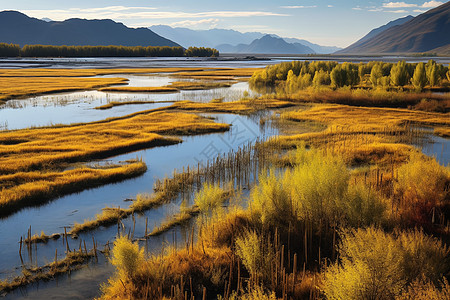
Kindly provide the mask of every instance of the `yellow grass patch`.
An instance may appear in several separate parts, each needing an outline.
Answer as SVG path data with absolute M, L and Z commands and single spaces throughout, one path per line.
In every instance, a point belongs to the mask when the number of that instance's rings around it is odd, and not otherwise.
M 425 126 L 441 125 L 442 126 L 450 126 L 450 113 L 434 113 L 391 108 L 356 107 L 344 105 L 315 105 L 309 110 L 285 113 L 282 117 L 296 121 L 314 121 L 324 123 L 329 125 L 329 130 L 345 129 L 351 131 L 371 131 L 392 129 L 410 123 Z
M 86 78 L 72 77 L 68 78 L 54 77 L 0 77 L 0 100 L 9 100 L 7 99 L 50 93 L 63 92 L 81 90 L 85 90 L 102 87 L 110 85 L 125 84 L 128 79 L 120 78 Z
M 21 207 L 41 204 L 55 197 L 55 195 L 61 195 L 77 191 L 115 181 L 121 180 L 139 175 L 146 171 L 146 165 L 142 162 L 136 162 L 130 164 L 103 169 L 96 169 L 85 167 L 75 169 L 62 172 L 21 172 L 10 175 L 6 175 L 0 176 L 0 182 L 2 182 L 0 193 L 0 216 L 7 215 Z
M 157 73 L 165 73 L 198 71 L 202 71 L 202 68 L 127 68 L 105 69 L 59 69 L 32 68 L 28 69 L 0 69 L 0 77 L 82 77 L 103 75 L 120 74 L 134 74 Z
M 200 112 L 220 112 L 227 113 L 248 114 L 258 110 L 268 109 L 272 109 L 288 107 L 295 105 L 291 102 L 273 99 L 245 99 L 241 100 L 232 102 L 222 102 L 216 101 L 208 103 L 203 103 L 187 101 L 181 101 L 177 102 L 168 108 L 174 109 L 185 110 Z
M 107 87 L 99 89 L 99 91 L 108 92 L 125 92 L 130 93 L 128 92 L 137 93 L 172 93 L 180 91 L 178 90 L 180 89 L 169 87 L 133 87 L 125 86 L 123 87 Z
M 193 134 L 227 130 L 230 126 L 226 124 L 219 124 L 192 114 L 159 111 L 142 114 L 136 114 L 130 117 L 117 118 L 111 121 L 99 122 L 56 128 L 29 129 L 5 132 L 0 137 L 0 173 L 8 173 L 38 169 L 57 163 L 78 161 L 98 157 L 103 157 L 153 146 L 170 144 L 180 142 L 176 139 L 163 137 L 158 134 Z

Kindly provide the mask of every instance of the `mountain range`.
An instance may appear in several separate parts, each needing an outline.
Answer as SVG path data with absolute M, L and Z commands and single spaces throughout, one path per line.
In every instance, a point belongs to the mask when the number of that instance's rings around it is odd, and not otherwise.
M 318 45 L 305 40 L 293 38 L 282 38 L 287 43 L 295 45 L 288 46 L 283 44 L 284 49 L 290 49 L 294 52 L 279 52 L 276 48 L 274 52 L 265 51 L 259 52 L 240 51 L 244 49 L 255 49 L 256 44 L 250 45 L 254 42 L 260 44 L 257 40 L 268 35 L 260 32 L 250 32 L 242 33 L 236 30 L 222 29 L 195 30 L 179 27 L 172 27 L 165 25 L 155 25 L 148 28 L 160 35 L 170 39 L 178 43 L 186 48 L 190 46 L 203 46 L 216 48 L 223 53 L 263 53 L 286 54 L 305 54 L 309 53 L 328 54 L 343 49 L 338 47 Z M 275 35 L 270 35 L 276 38 L 282 37 Z M 295 44 L 301 44 L 300 46 Z
M 61 22 L 55 21 L 40 20 L 35 18 L 31 18 L 22 13 L 15 11 L 2 11 L 0 14 L 0 42 L 18 44 L 22 46 L 26 44 L 65 45 L 89 45 L 93 46 L 100 45 L 144 46 L 179 46 L 178 44 L 155 33 L 147 28 L 138 28 L 136 29 L 127 27 L 123 24 L 108 19 L 102 20 L 90 20 L 73 18 Z
M 152 26 L 148 28 L 130 28 L 121 23 L 109 19 L 99 20 L 90 20 L 74 18 L 63 21 L 53 21 L 47 18 L 39 19 L 29 17 L 22 13 L 15 11 L 0 11 L 0 43 L 12 43 L 21 45 L 30 44 L 59 45 L 93 45 L 154 46 L 199 46 L 216 48 L 223 53 L 274 54 L 327 54 L 331 53 L 342 54 L 372 54 L 433 52 L 450 55 L 450 1 L 415 17 L 409 16 L 392 21 L 371 31 L 365 36 L 345 49 L 318 45 L 302 39 L 288 38 L 257 32 L 242 33 L 238 31 L 225 29 L 195 30 L 184 28 L 161 25 Z
M 228 44 L 217 45 L 216 48 L 222 53 L 236 53 L 259 54 L 313 54 L 316 52 L 309 47 L 299 43 L 287 43 L 284 39 L 271 35 L 266 35 L 262 37 L 253 41 L 249 44 L 239 44 L 235 46 Z
M 385 28 L 381 27 L 377 29 L 350 46 L 338 52 L 340 54 L 368 54 L 391 53 L 412 53 L 435 52 L 442 54 L 450 54 L 450 1 L 438 7 L 430 10 L 413 18 L 409 17 L 403 18 L 387 24 Z

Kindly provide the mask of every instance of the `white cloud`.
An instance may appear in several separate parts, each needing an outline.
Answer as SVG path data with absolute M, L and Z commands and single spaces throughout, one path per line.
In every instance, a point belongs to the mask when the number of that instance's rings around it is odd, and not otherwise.
M 335 6 L 332 5 L 328 5 L 327 7 L 331 8 Z
M 172 11 L 159 11 L 149 7 L 142 8 L 136 7 L 111 6 L 109 7 L 93 8 L 87 9 L 73 8 L 66 10 L 23 10 L 23 13 L 33 17 L 40 18 L 46 17 L 51 19 L 60 21 L 71 18 L 102 19 L 124 20 L 149 19 L 180 19 L 203 18 L 222 18 L 245 17 L 285 16 L 289 16 L 288 14 L 284 14 L 261 11 L 213 11 L 192 13 Z
M 425 2 L 421 5 L 413 4 L 402 2 L 395 2 L 383 3 L 382 7 L 387 8 L 407 8 L 416 7 L 429 8 L 433 8 L 441 5 L 445 3 L 442 3 L 444 2 L 431 0 L 432 1 L 426 2 Z
M 425 10 L 416 9 L 414 10 L 413 11 L 413 12 L 418 13 L 423 13 L 427 11 Z
M 391 2 L 387 3 L 383 3 L 382 7 L 383 6 L 385 8 L 401 8 L 412 7 L 416 7 L 419 5 L 415 4 L 410 4 L 403 2 Z
M 314 5 L 312 6 L 281 6 L 281 8 L 291 9 L 295 9 L 310 8 L 316 8 L 317 6 L 318 5 Z
M 441 5 L 445 3 L 439 1 L 435 1 L 431 0 L 433 1 L 426 2 L 420 7 L 427 8 L 433 8 Z
M 386 11 L 384 12 L 391 13 L 406 13 L 409 11 L 403 10 L 394 10 L 392 11 Z
M 220 20 L 219 19 L 209 18 L 211 19 L 191 20 L 187 20 L 176 22 L 174 22 L 170 24 L 169 25 L 173 27 L 205 27 L 212 28 L 216 27 Z
M 352 9 L 352 10 L 356 10 L 359 11 L 364 10 L 360 7 L 355 7 L 353 8 Z

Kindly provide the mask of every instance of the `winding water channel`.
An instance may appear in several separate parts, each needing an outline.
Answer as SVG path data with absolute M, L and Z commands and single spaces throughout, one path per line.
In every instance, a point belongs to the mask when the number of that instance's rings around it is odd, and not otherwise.
M 149 168 L 142 176 L 117 183 L 110 184 L 61 197 L 41 206 L 24 209 L 6 218 L 0 220 L 0 279 L 8 278 L 21 273 L 22 262 L 18 254 L 20 236 L 24 236 L 31 225 L 32 234 L 43 231 L 47 234 L 64 232 L 64 228 L 93 217 L 106 206 L 128 207 L 129 203 L 124 200 L 135 198 L 138 193 L 152 193 L 154 181 L 171 175 L 174 170 L 189 166 L 194 166 L 216 156 L 234 150 L 246 143 L 252 143 L 258 138 L 266 138 L 279 134 L 278 130 L 266 124 L 261 126 L 259 116 L 250 117 L 227 114 L 204 114 L 220 122 L 232 124 L 230 132 L 182 137 L 183 143 L 175 145 L 142 150 L 109 158 L 103 161 L 117 162 L 141 157 Z M 0 108 L 0 125 L 8 129 L 17 129 L 55 124 L 66 124 L 101 120 L 111 117 L 123 116 L 135 112 L 170 105 L 157 102 L 182 100 L 203 101 L 224 97 L 226 101 L 238 100 L 249 89 L 247 83 L 239 82 L 230 87 L 203 91 L 182 91 L 178 93 L 168 94 L 107 93 L 95 91 L 87 91 L 32 97 L 25 99 L 9 101 Z M 87 266 L 70 274 L 61 276 L 49 282 L 40 282 L 15 291 L 6 295 L 6 299 L 24 298 L 33 299 L 84 299 L 98 296 L 101 283 L 105 282 L 112 273 L 112 267 L 104 256 L 100 255 L 97 261 L 90 262 Z M 60 258 L 64 258 L 65 244 L 61 239 L 36 246 L 22 252 L 23 264 L 30 266 L 37 265 L 41 266 L 54 260 L 56 248 Z M 136 216 L 136 226 L 134 237 L 144 236 L 146 217 L 150 229 L 178 210 L 180 202 L 173 202 Z M 421 149 L 425 154 L 436 157 L 440 163 L 445 165 L 450 162 L 450 140 L 430 135 L 429 140 Z M 80 240 L 85 240 L 88 248 L 92 248 L 92 236 L 100 246 L 113 241 L 117 233 L 117 226 L 112 226 L 79 235 L 79 240 L 69 240 L 70 248 L 77 248 Z M 161 86 L 177 80 L 161 73 L 150 75 L 113 75 L 128 78 L 130 86 Z M 174 233 L 170 231 L 162 235 L 142 242 L 148 252 L 159 251 L 166 241 L 172 240 Z M 155 103 L 117 106 L 107 110 L 98 110 L 93 108 L 114 101 L 139 101 L 155 101 Z M 182 226 L 175 229 L 177 239 L 182 242 L 188 234 Z M 250 64 L 241 64 L 221 62 L 221 67 L 248 67 Z M 129 218 L 123 221 L 125 227 L 130 228 L 133 221 Z M 189 62 L 190 67 L 200 67 L 202 63 Z

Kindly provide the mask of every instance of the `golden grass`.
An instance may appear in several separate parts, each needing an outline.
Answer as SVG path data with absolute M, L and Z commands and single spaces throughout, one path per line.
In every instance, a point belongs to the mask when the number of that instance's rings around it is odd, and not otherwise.
M 428 92 L 416 93 L 418 92 L 396 91 L 389 91 L 382 89 L 351 89 L 347 87 L 336 89 L 324 86 L 320 87 L 309 87 L 291 94 L 280 95 L 281 98 L 286 98 L 295 101 L 321 103 L 331 103 L 356 106 L 395 107 L 401 107 L 405 108 L 409 106 L 414 106 L 419 110 L 436 110 L 439 106 L 444 112 L 448 107 L 448 102 L 450 98 L 449 94 L 439 94 Z
M 4 216 L 26 206 L 32 206 L 42 204 L 55 197 L 108 183 L 122 180 L 143 174 L 147 169 L 145 163 L 141 162 L 136 162 L 130 164 L 101 169 L 94 169 L 86 167 L 79 168 L 62 172 L 20 172 L 13 174 L 0 176 L 0 180 L 2 183 L 2 188 L 0 191 L 0 216 Z
M 176 77 L 189 78 L 205 79 L 210 78 L 229 79 L 236 78 L 251 77 L 255 71 L 262 70 L 259 68 L 239 68 L 233 69 L 218 69 L 214 70 L 214 69 L 198 71 L 184 72 L 179 72 L 175 74 Z
M 172 93 L 177 92 L 181 90 L 204 90 L 209 89 L 230 87 L 233 83 L 223 82 L 200 82 L 180 81 L 176 81 L 168 85 L 160 87 L 131 87 L 127 86 L 123 87 L 107 87 L 99 89 L 99 91 L 108 92 L 121 92 L 144 93 Z
M 157 236 L 163 233 L 168 231 L 173 228 L 187 223 L 188 222 L 200 212 L 198 208 L 194 206 L 195 207 L 185 208 L 187 209 L 182 209 L 180 213 L 174 215 L 166 221 L 162 222 L 159 226 L 154 228 L 153 231 L 148 234 L 148 236 Z
M 126 86 L 122 87 L 107 87 L 99 89 L 99 91 L 106 92 L 112 92 L 143 93 L 174 93 L 179 91 L 179 89 L 170 87 L 133 87 Z
M 229 124 L 219 124 L 192 114 L 172 112 L 153 111 L 148 113 L 142 113 L 106 121 L 70 126 L 29 129 L 5 132 L 0 137 L 0 174 L 13 173 L 20 171 L 28 171 L 63 162 L 72 162 L 95 158 L 111 156 L 112 155 L 154 146 L 171 144 L 181 142 L 177 139 L 164 137 L 159 134 L 195 134 L 229 130 Z
M 202 90 L 218 88 L 225 88 L 230 87 L 234 83 L 232 82 L 207 82 L 203 81 L 199 82 L 195 81 L 178 81 L 170 83 L 167 87 L 175 88 L 181 90 Z
M 103 75 L 122 74 L 141 74 L 164 73 L 168 73 L 202 71 L 205 69 L 201 68 L 124 68 L 102 69 L 57 69 L 35 68 L 31 68 L 27 69 L 0 69 L 0 77 L 82 77 Z
M 273 109 L 289 107 L 296 105 L 291 102 L 273 99 L 244 99 L 239 101 L 229 102 L 222 102 L 216 101 L 208 103 L 203 103 L 188 101 L 179 101 L 168 108 L 174 109 L 185 110 L 197 112 L 210 112 L 225 113 L 248 114 L 260 110 L 269 109 Z
M 450 128 L 438 127 L 436 128 L 434 128 L 434 133 L 440 136 L 445 137 L 450 137 Z
M 124 101 L 120 102 L 114 101 L 112 101 L 108 103 L 107 104 L 96 107 L 94 109 L 104 110 L 106 109 L 110 109 L 117 106 L 130 105 L 152 104 L 157 103 L 172 103 L 177 101 Z
M 7 100 L 13 98 L 17 98 L 34 95 L 81 90 L 85 90 L 103 87 L 110 85 L 125 84 L 128 79 L 120 78 L 89 78 L 73 77 L 69 78 L 53 77 L 0 77 L 0 100 Z
M 387 164 L 404 162 L 414 148 L 405 144 L 414 141 L 420 142 L 424 132 L 409 125 L 424 126 L 439 126 L 438 132 L 446 132 L 450 126 L 450 114 L 413 111 L 405 109 L 356 107 L 352 106 L 333 104 L 315 104 L 308 110 L 291 111 L 282 113 L 279 119 L 281 125 L 284 121 L 293 122 L 313 122 L 326 125 L 326 129 L 320 132 L 305 133 L 288 136 L 281 136 L 268 142 L 283 148 L 291 148 L 303 141 L 308 145 L 316 147 L 324 147 L 343 155 L 347 163 L 352 165 L 369 164 Z
M 282 115 L 285 118 L 296 121 L 314 121 L 327 124 L 329 131 L 343 129 L 354 132 L 359 131 L 384 131 L 388 129 L 395 129 L 408 123 L 415 124 L 419 126 L 450 126 L 450 113 L 433 113 L 429 112 L 413 111 L 405 109 L 364 107 L 356 107 L 344 105 L 326 104 L 328 105 L 315 105 L 310 110 L 306 110 L 295 112 L 289 112 Z
M 141 163 L 110 169 L 95 169 L 83 168 L 60 172 L 70 163 L 105 157 L 136 150 L 157 146 L 174 144 L 180 142 L 178 138 L 164 137 L 159 134 L 196 134 L 225 131 L 229 129 L 229 124 L 219 124 L 196 115 L 178 112 L 153 111 L 133 114 L 132 115 L 98 122 L 68 126 L 28 129 L 4 132 L 0 136 L 0 172 L 2 188 L 0 195 L 0 204 L 1 212 L 5 214 L 11 213 L 25 205 L 36 205 L 55 197 L 61 193 L 65 194 L 85 188 L 138 175 L 145 171 L 145 165 Z
M 167 73 L 174 73 L 178 76 L 187 77 L 196 77 L 200 76 L 209 77 L 213 76 L 226 77 L 250 77 L 259 68 L 228 68 L 224 69 L 214 68 L 179 68 L 174 67 L 170 68 L 124 68 L 102 69 L 51 69 L 41 68 L 19 69 L 0 69 L 0 77 L 81 77 L 105 75 L 120 74 L 144 74 Z

